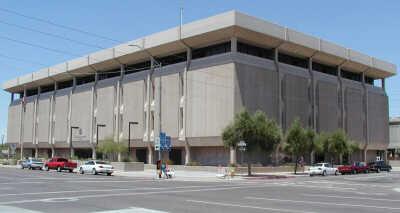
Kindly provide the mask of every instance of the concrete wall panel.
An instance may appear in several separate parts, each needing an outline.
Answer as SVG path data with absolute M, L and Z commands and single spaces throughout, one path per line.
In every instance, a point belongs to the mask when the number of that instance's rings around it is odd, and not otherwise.
M 21 105 L 19 104 L 17 105 L 11 105 L 8 110 L 8 119 L 7 138 L 7 143 L 19 143 L 20 131 L 20 127 L 21 109 Z
M 309 112 L 310 106 L 308 84 L 308 79 L 306 78 L 289 74 L 286 74 L 282 82 L 282 92 L 284 103 L 285 108 L 284 115 L 284 123 L 282 126 L 285 131 L 290 127 L 296 118 L 299 118 L 303 125 L 309 125 L 310 121 L 310 117 Z
M 23 131 L 24 129 L 24 142 L 28 142 L 32 143 L 33 139 L 33 132 L 34 114 L 34 110 L 35 104 L 33 100 L 30 101 L 26 103 L 26 107 L 23 124 L 24 126 Z
M 55 111 L 55 126 L 54 133 L 55 141 L 66 142 L 67 138 L 68 128 L 68 95 L 64 95 L 60 96 L 56 96 Z
M 362 89 L 353 88 L 347 87 L 344 92 L 345 110 L 345 129 L 350 140 L 357 141 L 365 145 L 364 132 L 364 127 L 363 123 L 364 119 L 363 102 Z
M 39 101 L 38 108 L 38 120 L 37 133 L 38 141 L 41 142 L 48 142 L 49 133 L 50 109 L 50 99 L 46 98 L 48 99 L 40 99 Z
M 128 83 L 124 83 L 123 88 L 123 135 L 124 139 L 128 140 L 129 130 L 128 122 L 132 121 L 133 122 L 138 122 L 138 125 L 131 126 L 131 139 L 140 139 L 143 137 L 145 129 L 144 118 L 144 91 L 145 80 L 141 80 L 137 81 L 133 81 Z
M 161 100 L 162 104 L 162 114 L 161 112 L 162 120 L 162 131 L 168 135 L 172 137 L 178 137 L 179 132 L 178 127 L 179 129 L 179 103 L 180 99 L 179 92 L 179 73 L 168 75 L 162 77 L 162 96 Z M 158 97 L 158 89 L 156 91 L 156 97 Z M 156 83 L 156 88 L 158 88 L 158 82 Z M 155 104 L 158 105 L 158 102 Z
M 99 140 L 101 140 L 105 138 L 105 137 L 109 137 L 113 136 L 114 126 L 114 107 L 115 99 L 114 101 L 115 95 L 115 87 L 113 86 L 107 86 L 109 87 L 99 88 L 97 90 L 97 105 L 96 120 L 98 124 L 105 124 L 106 126 L 99 129 Z M 90 99 L 89 99 L 86 101 L 87 103 L 90 110 Z M 89 120 L 90 122 L 90 118 L 89 116 Z M 90 97 L 90 92 L 89 95 Z
M 323 81 L 319 81 L 317 84 L 316 100 L 317 104 L 318 114 L 317 125 L 317 129 L 321 132 L 333 132 L 337 130 L 339 126 L 338 125 L 338 114 L 339 112 L 338 101 L 337 84 L 330 83 Z
M 274 67 L 268 67 L 268 69 L 263 69 L 248 65 L 241 64 L 237 64 L 236 67 L 235 90 L 235 112 L 238 112 L 245 107 L 251 111 L 261 110 L 265 112 L 269 118 L 277 119 L 278 110 L 277 106 L 278 104 L 278 95 L 277 91 L 278 89 L 277 74 Z
M 223 128 L 230 122 L 233 120 L 234 110 L 233 104 L 234 90 L 234 63 L 188 71 L 188 79 L 187 80 L 187 115 L 186 122 L 187 137 L 210 136 L 220 136 Z
M 78 140 L 82 141 L 89 140 L 90 136 L 90 132 L 91 112 L 90 113 L 91 105 L 91 90 L 86 90 L 78 92 L 77 92 L 72 95 L 72 105 L 71 126 L 75 126 L 81 128 L 83 131 L 84 136 L 79 139 L 78 139 L 74 137 L 74 140 Z
M 388 134 L 389 136 L 389 131 L 388 104 L 388 100 L 386 95 L 378 94 L 372 93 L 374 92 L 369 92 L 368 97 L 368 115 L 369 141 L 368 148 L 375 148 L 387 147 L 389 143 Z

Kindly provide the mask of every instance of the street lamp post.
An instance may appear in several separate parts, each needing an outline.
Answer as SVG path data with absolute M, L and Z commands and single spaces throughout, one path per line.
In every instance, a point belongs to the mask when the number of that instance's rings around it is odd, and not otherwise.
M 162 70 L 162 63 L 156 60 L 150 53 L 150 52 L 145 49 L 143 48 L 145 47 L 135 44 L 131 44 L 127 46 L 136 47 L 145 52 L 150 57 L 151 61 L 155 62 L 157 66 L 160 70 L 160 73 Z M 161 126 L 161 76 L 160 74 L 159 87 L 159 94 L 158 98 L 159 104 L 159 114 L 158 112 L 159 120 L 158 124 L 159 126 L 159 133 L 163 132 L 162 131 Z M 158 154 L 158 159 L 161 160 L 161 152 L 159 149 Z M 150 100 L 149 101 L 150 103 Z
M 70 129 L 70 145 L 69 143 L 70 149 L 70 157 L 72 158 L 74 154 L 73 152 L 72 139 L 72 130 L 75 129 L 79 129 L 79 127 L 75 126 L 71 126 Z
M 130 155 L 130 149 L 131 135 L 131 125 L 136 125 L 139 123 L 137 122 L 129 122 L 129 126 L 128 137 L 128 158 Z

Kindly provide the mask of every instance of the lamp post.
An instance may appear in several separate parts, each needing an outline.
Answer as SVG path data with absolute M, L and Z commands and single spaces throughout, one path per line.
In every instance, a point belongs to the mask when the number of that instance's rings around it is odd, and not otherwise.
M 241 140 L 237 145 L 237 148 L 238 146 L 240 153 L 241 151 L 241 164 L 243 164 L 243 152 L 246 151 L 247 147 L 247 143 L 246 145 L 245 141 Z
M 131 125 L 136 125 L 139 123 L 137 122 L 129 122 L 129 126 L 128 137 L 128 158 L 130 155 L 130 149 L 131 135 Z
M 98 144 L 98 137 L 99 127 L 106 127 L 106 125 L 104 124 L 97 124 L 96 127 L 96 147 Z
M 127 46 L 136 47 L 145 52 L 150 57 L 151 61 L 155 62 L 157 66 L 160 70 L 160 73 L 162 70 L 162 63 L 158 61 L 152 56 L 150 52 L 145 49 L 143 48 L 145 47 L 135 44 L 131 44 Z M 161 126 L 161 76 L 160 74 L 159 87 L 159 94 L 158 98 L 159 104 L 159 114 L 158 112 L 159 120 L 159 124 L 158 122 L 159 128 L 159 133 L 163 132 L 162 131 Z M 158 154 L 158 159 L 161 160 L 161 152 L 159 149 Z M 152 73 L 151 74 L 152 76 Z M 150 103 L 150 100 L 149 101 Z
M 73 152 L 72 139 L 72 130 L 75 129 L 79 129 L 79 127 L 75 126 L 71 126 L 70 129 L 70 145 L 69 143 L 70 149 L 70 157 L 72 158 L 74 154 Z

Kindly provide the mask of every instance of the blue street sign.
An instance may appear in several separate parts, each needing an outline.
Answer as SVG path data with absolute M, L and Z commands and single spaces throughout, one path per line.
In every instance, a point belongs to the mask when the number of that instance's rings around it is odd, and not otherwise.
M 160 151 L 170 151 L 171 149 L 171 137 L 166 135 L 166 133 L 162 132 L 160 132 Z

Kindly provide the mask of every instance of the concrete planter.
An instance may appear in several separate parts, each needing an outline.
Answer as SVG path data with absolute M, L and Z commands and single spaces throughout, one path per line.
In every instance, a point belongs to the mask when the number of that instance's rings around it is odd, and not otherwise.
M 118 171 L 144 171 L 144 163 L 142 162 L 112 162 L 111 164 L 117 172 Z

